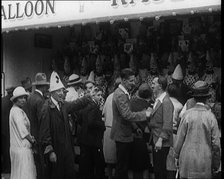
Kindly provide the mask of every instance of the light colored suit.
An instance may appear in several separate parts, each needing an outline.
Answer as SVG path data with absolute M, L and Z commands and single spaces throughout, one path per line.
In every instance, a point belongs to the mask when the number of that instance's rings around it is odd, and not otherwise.
M 119 88 L 117 88 L 114 93 L 113 99 L 112 102 L 113 116 L 113 120 L 110 138 L 114 140 L 120 142 L 133 142 L 133 140 L 132 127 L 131 122 L 140 121 L 145 121 L 146 119 L 146 113 L 145 111 L 139 112 L 131 112 L 129 107 L 130 99 L 129 101 L 129 96 L 126 94 L 125 94 L 123 90 Z
M 173 145 L 173 134 L 172 136 L 173 130 L 173 115 L 174 107 L 167 93 L 166 95 L 163 99 L 162 103 L 159 101 L 156 106 L 155 109 L 153 109 L 151 116 L 151 118 L 149 124 L 149 128 L 151 128 L 152 136 L 154 145 L 156 143 L 159 137 L 163 138 L 162 147 L 169 147 Z

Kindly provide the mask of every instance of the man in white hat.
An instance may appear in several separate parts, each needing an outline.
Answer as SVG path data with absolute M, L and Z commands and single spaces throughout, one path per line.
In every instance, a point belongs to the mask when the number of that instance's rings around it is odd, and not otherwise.
M 37 179 L 41 179 L 44 178 L 43 173 L 44 168 L 42 168 L 43 166 L 43 156 L 40 149 L 39 140 L 39 136 L 40 116 L 42 107 L 45 101 L 45 97 L 46 93 L 48 90 L 49 86 L 49 82 L 47 82 L 47 78 L 45 73 L 37 73 L 35 77 L 35 82 L 31 84 L 36 87 L 35 91 L 29 96 L 27 102 L 24 107 L 24 111 L 25 111 L 30 121 L 31 127 L 31 135 L 35 138 L 37 142 L 37 146 L 36 147 L 37 153 L 34 154 L 34 158 L 37 171 Z
M 50 91 L 51 95 L 50 99 L 46 100 L 44 104 L 41 112 L 40 127 L 40 133 L 39 137 L 45 157 L 46 157 L 46 161 L 48 165 L 48 178 L 53 179 L 71 178 L 75 178 L 75 171 L 74 164 L 75 166 L 74 158 L 74 154 L 70 128 L 69 129 L 68 113 L 84 108 L 91 100 L 90 97 L 85 97 L 76 100 L 72 102 L 65 102 L 65 95 L 66 91 L 64 86 L 61 81 L 58 74 L 53 71 L 51 75 L 50 82 Z
M 65 89 L 68 91 L 66 95 L 65 101 L 73 101 L 80 97 L 83 97 L 84 96 L 83 85 L 82 80 L 79 75 L 75 74 L 73 74 L 69 77 L 67 85 L 68 87 Z

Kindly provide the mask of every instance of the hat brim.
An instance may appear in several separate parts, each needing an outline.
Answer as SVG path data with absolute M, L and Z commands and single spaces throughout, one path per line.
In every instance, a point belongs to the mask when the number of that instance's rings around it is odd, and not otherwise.
M 93 83 L 95 86 L 95 82 L 90 80 L 87 80 L 87 82 L 86 80 L 84 84 L 91 83 Z
M 50 83 L 48 82 L 35 82 L 31 84 L 34 86 L 39 85 L 50 85 Z
M 28 98 L 29 94 L 30 93 L 25 93 L 20 95 L 14 96 L 13 96 L 9 99 L 13 102 L 16 98 L 23 96 L 27 96 Z
M 194 93 L 190 96 L 195 97 L 210 97 L 212 95 L 210 93 L 202 94 L 194 94 Z
M 67 86 L 69 86 L 82 83 L 82 79 L 79 80 L 74 82 L 69 83 L 68 81 Z

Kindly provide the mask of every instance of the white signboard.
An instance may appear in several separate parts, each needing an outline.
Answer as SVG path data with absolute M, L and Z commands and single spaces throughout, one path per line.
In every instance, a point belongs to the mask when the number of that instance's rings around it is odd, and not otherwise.
M 147 16 L 148 17 L 152 17 L 158 15 L 171 15 L 174 11 L 176 14 L 181 13 L 190 13 L 190 10 L 194 9 L 206 11 L 210 8 L 210 10 L 221 9 L 221 0 L 109 0 L 93 1 L 77 0 L 69 1 L 47 0 L 39 0 L 7 1 L 3 0 L 1 8 L 2 30 L 3 31 L 19 28 L 23 28 L 47 26 L 66 25 L 78 23 L 85 23 L 97 21 L 99 22 L 102 21 L 117 20 L 123 18 L 135 18 Z

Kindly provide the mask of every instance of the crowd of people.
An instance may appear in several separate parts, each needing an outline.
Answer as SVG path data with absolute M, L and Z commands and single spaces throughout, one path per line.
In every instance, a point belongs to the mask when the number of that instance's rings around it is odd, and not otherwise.
M 11 179 L 51 179 L 73 178 L 90 179 L 102 179 L 107 178 L 126 179 L 130 178 L 137 179 L 144 178 L 166 179 L 183 178 L 220 178 L 220 155 L 221 151 L 220 144 L 221 130 L 220 126 L 221 114 L 221 104 L 220 100 L 221 92 L 220 84 L 216 82 L 216 88 L 213 88 L 211 80 L 208 76 L 211 71 L 202 79 L 198 78 L 191 78 L 187 75 L 197 74 L 189 63 L 189 69 L 184 77 L 181 66 L 177 65 L 172 74 L 165 75 L 151 72 L 143 80 L 132 68 L 123 68 L 115 79 L 112 87 L 99 86 L 96 82 L 92 71 L 85 82 L 78 73 L 70 75 L 65 85 L 62 81 L 63 77 L 53 70 L 48 83 L 46 73 L 36 73 L 35 82 L 31 83 L 30 77 L 21 82 L 21 86 L 7 89 L 8 95 L 2 99 L 2 106 L 4 130 L 4 144 L 2 156 L 3 170 L 11 172 Z M 73 147 L 78 144 L 80 148 L 80 154 L 79 159 Z M 211 88 L 215 90 L 216 99 L 213 99 Z M 79 168 L 75 170 L 75 163 L 79 163 Z M 107 91 L 109 96 L 104 97 Z M 192 80 L 190 83 L 188 77 Z

